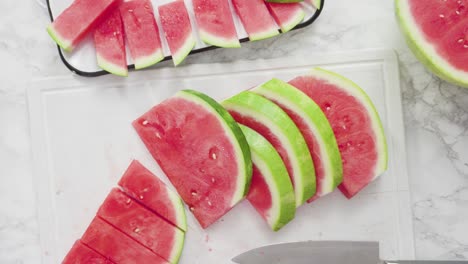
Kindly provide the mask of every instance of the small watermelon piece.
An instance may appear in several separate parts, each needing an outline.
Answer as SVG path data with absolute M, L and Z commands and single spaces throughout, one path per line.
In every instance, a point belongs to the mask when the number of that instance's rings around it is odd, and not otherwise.
M 123 233 L 100 218 L 96 216 L 84 234 L 81 240 L 84 244 L 93 249 L 110 260 L 114 263 L 130 264 L 139 263 L 168 264 L 170 263 L 168 262 L 131 238 Z
M 125 193 L 168 221 L 173 225 L 179 228 L 183 231 L 187 231 L 186 215 L 183 204 L 179 196 L 171 190 L 157 177 L 140 163 L 135 159 L 130 165 L 118 183 L 121 186 Z
M 431 71 L 441 78 L 457 85 L 468 88 L 468 1 L 464 0 L 396 0 L 396 14 L 402 31 L 410 48 L 418 59 Z
M 109 11 L 114 8 L 118 0 L 76 0 L 66 9 L 48 26 L 47 31 L 54 41 L 64 50 L 70 52 L 89 32 L 93 30 L 96 25 L 100 23 L 99 19 L 105 15 Z
M 296 206 L 294 190 L 286 168 L 280 156 L 273 146 L 262 136 L 253 130 L 241 124 L 241 128 L 246 138 L 250 148 L 253 165 L 253 174 L 250 189 L 247 198 L 252 205 L 266 221 L 272 230 L 277 231 L 292 220 L 295 216 Z
M 245 29 L 249 36 L 249 39 L 252 41 L 260 40 L 272 37 L 279 34 L 278 28 L 274 20 L 271 16 L 265 3 L 264 0 L 232 0 L 235 10 L 241 21 Z
M 249 147 L 241 130 L 235 121 L 224 108 L 211 98 L 201 93 L 190 90 L 184 90 L 153 108 L 135 121 L 133 125 L 152 155 L 158 163 L 199 222 L 203 228 L 207 227 L 225 214 L 247 194 L 250 183 L 252 168 Z
M 159 11 L 162 27 L 172 55 L 173 61 L 175 66 L 179 65 L 187 56 L 195 46 L 196 42 L 192 32 L 192 29 L 187 9 L 185 5 L 184 1 L 174 1 L 174 2 L 159 6 Z
M 386 141 L 382 125 L 378 113 L 367 94 L 353 82 L 340 75 L 315 67 L 308 75 L 298 77 L 290 81 L 290 83 L 313 99 L 320 107 L 327 117 L 331 125 L 338 143 L 343 163 L 343 181 L 338 187 L 347 198 L 351 198 L 386 170 L 388 157 Z
M 274 18 L 276 22 L 280 27 L 283 33 L 291 30 L 295 27 L 302 22 L 305 16 L 305 13 L 302 8 L 301 4 L 297 3 L 270 3 L 266 2 L 267 6 L 271 14 Z
M 141 205 L 118 189 L 113 189 L 99 209 L 97 215 L 127 235 L 140 243 L 158 255 L 171 263 L 178 263 L 183 248 L 185 235 L 183 231 L 174 226 L 159 216 L 150 211 Z
M 251 128 L 259 133 L 264 137 L 275 147 L 285 164 L 292 182 L 295 190 L 296 206 L 298 207 L 315 194 L 316 190 L 316 183 L 314 165 L 306 143 L 301 133 L 298 128 L 285 112 L 278 106 L 269 100 L 252 92 L 244 91 L 224 101 L 222 104 L 231 114 L 237 122 Z
M 126 57 L 124 34 L 122 21 L 119 10 L 115 9 L 104 21 L 99 24 L 94 32 L 94 42 L 96 50 L 98 66 L 110 73 L 121 76 L 128 76 L 128 71 Z
M 240 43 L 237 34 L 231 10 L 229 6 L 228 0 L 192 0 L 200 37 L 205 43 L 216 46 L 227 48 L 236 48 L 240 47 Z
M 148 0 L 132 0 L 130 1 L 126 1 L 121 4 L 120 9 L 124 24 L 126 37 L 130 53 L 134 61 L 135 69 L 142 69 L 153 65 L 161 61 L 164 57 L 160 37 L 159 30 L 155 20 L 153 8 L 151 2 Z
M 112 262 L 92 249 L 82 243 L 79 239 L 74 244 L 69 252 L 62 262 L 62 264 L 91 264 L 89 263 L 96 264 L 111 264 Z
M 304 93 L 292 86 L 278 79 L 272 79 L 272 80 L 256 88 L 251 91 L 263 96 L 272 101 L 282 108 L 294 122 L 303 135 L 313 159 L 315 169 L 317 184 L 317 193 L 308 201 L 310 202 L 335 190 L 342 181 L 343 177 L 343 171 L 341 158 L 337 143 L 332 129 L 325 115 L 317 104 Z

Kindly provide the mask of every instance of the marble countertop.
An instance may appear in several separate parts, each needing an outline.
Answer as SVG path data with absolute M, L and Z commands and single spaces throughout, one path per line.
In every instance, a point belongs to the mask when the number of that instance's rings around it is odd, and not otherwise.
M 416 255 L 418 259 L 431 258 L 468 259 L 468 89 L 459 88 L 441 81 L 426 71 L 407 48 L 399 32 L 394 16 L 393 0 L 328 0 L 323 14 L 315 24 L 303 30 L 298 30 L 270 40 L 246 44 L 240 50 L 217 50 L 189 57 L 187 63 L 233 61 L 240 58 L 245 59 L 268 58 L 299 55 L 307 56 L 312 51 L 334 51 L 376 48 L 394 48 L 399 56 L 402 81 L 402 91 L 413 214 Z M 39 243 L 31 160 L 27 107 L 25 90 L 33 80 L 50 76 L 73 76 L 61 62 L 55 46 L 46 33 L 45 28 L 49 22 L 47 13 L 41 0 L 1 1 L 0 6 L 4 11 L 0 20 L 0 57 L 3 62 L 0 67 L 2 79 L 0 86 L 0 171 L 0 263 L 39 263 L 41 251 Z

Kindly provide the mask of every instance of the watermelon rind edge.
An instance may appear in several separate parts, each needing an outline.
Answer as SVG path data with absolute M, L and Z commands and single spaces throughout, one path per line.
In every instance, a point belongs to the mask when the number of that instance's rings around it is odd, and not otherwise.
M 171 201 L 173 205 L 176 215 L 175 217 L 176 221 L 176 226 L 184 232 L 188 231 L 187 230 L 187 223 L 184 204 L 183 203 L 181 198 L 172 190 L 167 187 L 166 186 L 169 198 Z
M 291 161 L 294 171 L 299 171 L 299 177 L 294 178 L 295 184 L 295 188 L 296 208 L 303 204 L 316 193 L 315 168 L 304 138 L 298 128 L 285 112 L 278 106 L 269 100 L 259 95 L 249 91 L 244 91 L 222 102 L 222 104 L 225 108 L 254 118 L 262 124 L 269 124 L 269 127 L 280 131 L 276 134 L 286 137 L 281 141 L 295 144 L 292 146 L 284 146 L 290 148 L 289 153 L 294 153 L 297 157 L 304 153 L 308 154 L 301 157 L 305 160 L 296 160 L 296 163 L 291 157 Z
M 58 45 L 65 51 L 67 52 L 71 52 L 73 50 L 73 46 L 71 42 L 64 40 L 56 30 L 55 31 L 54 24 L 52 23 L 47 27 L 47 31 L 50 36 L 56 43 Z
M 294 190 L 286 168 L 278 153 L 270 143 L 262 136 L 255 131 L 246 126 L 240 125 L 250 147 L 252 160 L 255 165 L 263 175 L 271 193 L 272 203 L 272 207 L 269 211 L 269 216 L 267 222 L 270 227 L 273 231 L 277 231 L 292 220 L 295 216 L 296 210 L 296 206 Z
M 331 192 L 336 189 L 343 179 L 343 169 L 341 157 L 336 139 L 331 126 L 326 116 L 321 109 L 311 98 L 301 91 L 293 86 L 281 80 L 275 78 L 251 90 L 252 91 L 282 105 L 298 114 L 311 130 L 317 141 L 320 146 L 320 153 L 321 159 L 324 164 L 324 169 L 328 177 L 325 185 L 322 185 L 322 189 L 316 191 L 322 196 Z
M 180 49 L 174 52 L 174 54 L 172 54 L 173 61 L 175 66 L 177 66 L 184 61 L 184 60 L 192 50 L 195 47 L 196 43 L 195 38 L 194 38 L 192 33 L 190 33 L 190 36 L 186 39 L 184 43 Z
M 126 67 L 122 67 L 113 63 L 110 62 L 98 54 L 97 55 L 97 63 L 100 68 L 110 73 L 118 76 L 127 77 L 128 75 L 128 68 Z
M 176 232 L 176 236 L 174 240 L 175 241 L 175 245 L 171 253 L 170 259 L 168 261 L 172 264 L 177 264 L 179 261 L 182 254 L 185 243 L 185 232 L 184 232 L 179 229 L 176 229 L 180 232 Z
M 279 35 L 280 33 L 276 27 L 273 27 L 269 29 L 261 32 L 257 32 L 255 33 L 249 34 L 249 40 L 252 41 L 257 41 L 266 39 Z
M 283 25 L 281 27 L 282 32 L 285 33 L 290 31 L 294 28 L 300 23 L 304 20 L 305 16 L 305 12 L 300 8 L 297 14 L 291 19 L 286 23 Z
M 230 39 L 226 39 L 216 36 L 205 31 L 200 29 L 199 35 L 203 42 L 207 44 L 220 47 L 227 48 L 240 48 L 241 46 L 240 42 L 238 38 Z
M 233 206 L 242 200 L 248 193 L 252 175 L 252 164 L 249 145 L 240 127 L 234 119 L 223 106 L 210 97 L 194 90 L 181 90 L 175 95 L 177 96 L 198 104 L 205 108 L 208 111 L 216 115 L 223 127 L 227 135 L 234 147 L 239 167 L 236 190 L 232 198 L 230 205 Z
M 322 4 L 322 0 L 311 0 L 313 6 L 319 10 L 320 10 Z
M 159 49 L 147 56 L 135 59 L 134 66 L 135 64 L 135 70 L 138 70 L 146 68 L 152 66 L 156 64 L 164 59 L 164 55 L 161 49 Z
M 388 148 L 382 123 L 379 115 L 375 107 L 370 98 L 365 91 L 354 82 L 339 74 L 318 67 L 310 70 L 309 74 L 320 79 L 326 80 L 332 84 L 343 89 L 352 96 L 356 98 L 367 110 L 371 118 L 372 128 L 375 133 L 377 146 L 378 161 L 374 173 L 374 179 L 378 178 L 381 174 L 387 170 L 388 166 Z
M 396 17 L 408 45 L 411 50 L 421 63 L 424 65 L 436 75 L 442 79 L 462 87 L 468 88 L 468 73 L 457 69 L 452 66 L 443 58 L 438 54 L 434 46 L 427 42 L 421 31 L 416 24 L 411 13 L 409 5 L 407 0 L 396 0 L 395 3 Z

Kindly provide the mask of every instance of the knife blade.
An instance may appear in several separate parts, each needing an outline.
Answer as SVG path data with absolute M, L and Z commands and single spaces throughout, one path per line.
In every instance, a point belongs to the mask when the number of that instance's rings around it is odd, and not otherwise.
M 363 242 L 341 241 L 307 241 L 303 242 L 299 242 L 270 245 L 250 250 L 237 256 L 232 259 L 235 263 L 242 264 L 337 264 L 341 263 L 354 264 L 420 264 L 424 263 L 431 264 L 468 264 L 468 261 L 384 261 L 379 258 L 379 246 L 378 242 Z

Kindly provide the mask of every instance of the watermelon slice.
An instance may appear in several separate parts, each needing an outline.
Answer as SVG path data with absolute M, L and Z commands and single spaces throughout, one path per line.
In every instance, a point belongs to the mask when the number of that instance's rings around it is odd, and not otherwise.
M 396 11 L 399 23 L 409 46 L 418 59 L 430 70 L 441 78 L 452 83 L 468 88 L 468 1 L 464 0 L 396 0 Z
M 343 176 L 342 161 L 336 140 L 332 129 L 325 115 L 317 104 L 305 94 L 292 86 L 278 79 L 274 79 L 270 81 L 252 90 L 252 91 L 261 95 L 274 102 L 282 108 L 289 116 L 300 130 L 306 142 L 312 157 L 314 163 L 317 182 L 317 193 L 308 201 L 310 202 L 324 195 L 333 191 L 342 182 Z
M 115 7 L 118 0 L 76 0 L 56 18 L 55 21 L 48 26 L 47 31 L 54 41 L 65 51 L 72 51 L 75 46 L 100 22 L 99 18 L 103 17 L 105 13 Z
M 127 76 L 128 74 L 124 36 L 122 21 L 119 10 L 115 9 L 103 22 L 98 25 L 94 33 L 94 42 L 96 50 L 98 66 L 110 73 L 121 76 Z
M 159 30 L 155 20 L 153 8 L 151 2 L 148 0 L 134 0 L 123 2 L 120 7 L 120 11 L 123 19 L 127 41 L 130 51 L 130 53 L 134 61 L 135 69 L 142 69 L 153 65 L 161 61 L 164 57 L 161 44 Z
M 221 105 L 206 95 L 190 90 L 185 90 L 179 92 L 173 97 L 156 106 L 133 123 L 136 130 L 152 155 L 157 161 L 203 228 L 207 227 L 225 214 L 244 197 L 247 193 L 250 182 L 252 169 L 249 147 L 241 130 L 234 120 Z
M 83 236 L 81 240 L 86 245 L 112 261 L 114 263 L 130 264 L 135 263 L 169 264 L 168 262 L 131 238 L 115 228 L 100 218 L 95 217 Z
M 121 186 L 125 193 L 151 210 L 165 219 L 173 225 L 184 231 L 187 231 L 186 217 L 184 207 L 182 202 L 178 195 L 167 187 L 163 182 L 147 169 L 138 161 L 134 160 L 130 165 L 118 183 Z
M 290 83 L 312 98 L 320 107 L 327 117 L 335 134 L 341 154 L 343 165 L 343 182 L 338 186 L 346 197 L 351 198 L 386 170 L 388 156 L 385 136 L 379 116 L 373 104 L 365 92 L 351 81 L 337 74 L 316 67 L 308 75 L 295 78 Z
M 251 41 L 259 40 L 269 38 L 279 34 L 278 28 L 274 20 L 269 13 L 268 9 L 265 4 L 264 0 L 231 0 L 239 17 L 245 29 L 248 34 Z
M 277 231 L 292 220 L 295 216 L 296 207 L 294 190 L 286 168 L 280 156 L 273 146 L 262 136 L 253 130 L 241 124 L 241 128 L 246 138 L 250 148 L 253 165 L 253 172 L 252 181 L 247 198 L 252 205 L 266 221 L 272 230 Z
M 184 232 L 177 228 L 136 202 L 121 191 L 117 189 L 113 189 L 99 209 L 97 215 L 127 235 L 140 243 L 155 253 L 171 263 L 178 263 L 184 244 Z
M 297 3 L 270 3 L 266 2 L 267 6 L 271 14 L 274 18 L 276 22 L 280 27 L 283 33 L 291 30 L 295 27 L 302 22 L 305 16 L 305 13 L 302 8 L 301 4 Z
M 296 205 L 297 207 L 301 205 L 315 194 L 316 188 L 314 165 L 309 151 L 305 141 L 298 128 L 285 112 L 279 107 L 268 99 L 254 93 L 248 91 L 244 91 L 235 96 L 226 100 L 221 104 L 229 111 L 236 121 L 255 130 L 268 140 L 276 149 L 284 162 L 286 166 L 295 190 Z
M 86 264 L 90 263 L 95 264 L 111 264 L 112 262 L 101 255 L 92 249 L 82 243 L 78 239 L 74 244 L 72 248 L 62 262 L 62 264 Z
M 193 34 L 188 12 L 186 7 L 184 1 L 174 1 L 174 2 L 159 6 L 159 11 L 162 27 L 171 52 L 174 64 L 176 66 L 180 64 L 192 50 L 196 43 Z
M 240 47 L 240 43 L 237 34 L 230 7 L 229 6 L 228 0 L 193 0 L 194 11 L 201 39 L 206 43 L 211 45 L 228 48 L 236 48 Z

